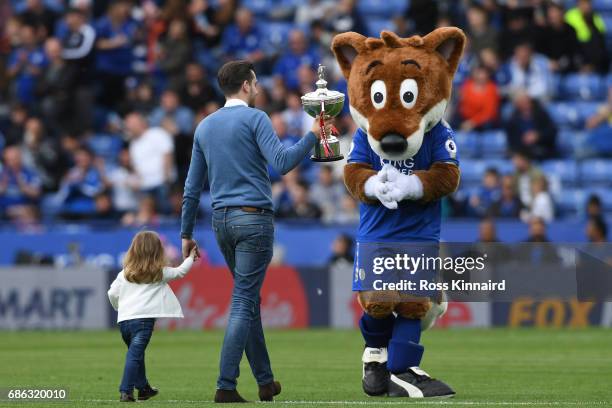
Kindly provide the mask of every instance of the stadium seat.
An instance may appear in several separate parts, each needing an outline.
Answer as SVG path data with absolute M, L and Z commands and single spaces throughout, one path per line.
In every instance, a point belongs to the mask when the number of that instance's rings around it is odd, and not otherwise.
M 479 157 L 480 151 L 478 144 L 478 137 L 479 135 L 473 132 L 465 132 L 457 131 L 455 134 L 455 139 L 458 147 L 460 158 L 472 158 Z
M 514 171 L 514 166 L 511 160 L 505 159 L 486 159 L 485 162 L 485 168 L 496 168 L 500 174 L 504 175 L 508 174 L 512 174 Z
M 575 103 L 561 102 L 555 103 L 550 103 L 547 107 L 549 113 L 556 124 L 565 127 L 577 128 L 581 126 L 580 118 Z
M 610 43 L 611 38 L 612 40 L 612 13 L 605 13 L 607 14 L 602 14 L 602 18 L 606 27 L 606 37 L 608 41 L 608 46 Z
M 586 159 L 581 163 L 579 172 L 581 181 L 584 187 L 589 187 L 597 185 L 602 186 L 608 186 L 612 185 L 612 160 L 600 159 Z
M 320 171 L 320 166 L 316 165 L 312 165 L 305 169 L 306 170 L 302 169 L 302 177 L 307 183 L 311 184 L 315 183 L 318 179 Z
M 377 38 L 380 37 L 380 32 L 384 30 L 396 31 L 395 23 L 391 20 L 385 19 L 377 19 L 371 18 L 373 19 L 366 19 L 365 23 L 367 27 L 368 33 L 367 31 L 368 36 Z
M 264 35 L 271 46 L 278 50 L 286 45 L 286 43 L 289 33 L 294 27 L 293 23 L 283 22 L 268 22 L 260 27 L 264 30 Z
M 602 104 L 601 102 L 577 102 L 575 105 L 578 115 L 580 124 L 584 124 L 587 119 L 597 113 L 598 110 Z
M 586 132 L 582 131 L 575 130 L 562 128 L 558 133 L 557 140 L 557 147 L 558 151 L 562 157 L 573 157 L 580 147 L 584 142 L 586 138 Z
M 578 168 L 574 159 L 568 159 L 566 160 L 550 160 L 543 162 L 540 166 L 541 170 L 548 176 L 553 175 L 558 178 L 564 187 L 573 186 L 578 182 Z
M 612 0 L 592 0 L 592 5 L 594 10 L 599 13 L 612 12 Z M 565 0 L 564 3 L 565 7 L 567 8 L 576 7 L 576 0 Z M 611 26 L 606 25 L 607 29 Z
M 480 185 L 484 172 L 487 168 L 486 162 L 483 160 L 466 160 L 461 162 L 461 181 L 467 186 Z
M 564 189 L 562 194 L 558 195 L 555 199 L 556 206 L 560 216 L 574 216 L 582 212 L 586 198 L 586 194 L 584 190 L 580 189 Z
M 489 159 L 496 158 L 501 158 L 505 157 L 507 150 L 507 140 L 506 133 L 502 130 L 486 131 L 479 135 L 480 149 L 483 158 Z
M 495 159 L 485 160 L 472 159 L 461 161 L 460 168 L 461 166 L 461 180 L 463 185 L 467 187 L 472 187 L 481 183 L 485 171 L 490 168 L 494 168 L 498 170 L 501 175 L 509 174 L 513 172 L 513 165 L 511 161 L 502 159 Z
M 568 74 L 561 82 L 561 95 L 563 99 L 568 100 L 597 101 L 605 99 L 606 95 L 606 90 L 604 86 L 604 79 L 598 75 L 594 74 Z
M 95 155 L 101 157 L 108 163 L 115 163 L 123 145 L 123 141 L 120 136 L 109 134 L 96 134 L 88 139 L 88 145 Z
M 561 99 L 562 97 L 563 88 L 562 83 L 562 76 L 558 74 L 554 73 L 552 74 L 551 75 L 551 80 L 552 92 L 551 97 L 555 100 Z
M 407 7 L 406 0 L 358 0 L 357 7 L 358 11 L 362 16 L 366 16 L 369 18 L 380 18 L 389 19 L 395 16 L 403 14 L 403 13 Z
M 593 9 L 599 12 L 612 12 L 612 0 L 593 0 Z M 611 26 L 607 25 L 606 24 L 606 28 L 610 31 Z
M 267 17 L 269 12 L 273 7 L 273 1 L 269 0 L 242 0 L 242 6 L 250 10 L 255 16 L 262 17 Z
M 508 101 L 509 102 L 506 102 L 501 105 L 500 114 L 500 118 L 502 121 L 506 121 L 510 119 L 514 109 L 512 102 Z

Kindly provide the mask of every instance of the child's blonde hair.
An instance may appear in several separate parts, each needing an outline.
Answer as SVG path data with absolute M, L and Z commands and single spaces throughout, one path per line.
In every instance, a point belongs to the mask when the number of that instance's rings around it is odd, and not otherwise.
M 141 231 L 134 237 L 126 255 L 124 259 L 124 275 L 127 281 L 135 283 L 148 283 L 161 282 L 163 275 L 163 268 L 166 263 L 165 255 L 163 246 L 158 234 L 152 231 Z

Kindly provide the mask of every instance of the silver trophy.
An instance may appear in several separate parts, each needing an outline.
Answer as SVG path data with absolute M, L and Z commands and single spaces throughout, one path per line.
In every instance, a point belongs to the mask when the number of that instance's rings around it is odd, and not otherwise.
M 325 66 L 319 64 L 318 71 L 319 80 L 316 83 L 317 89 L 301 97 L 302 103 L 305 111 L 314 118 L 320 117 L 321 135 L 321 140 L 315 145 L 314 152 L 310 159 L 316 162 L 329 162 L 341 160 L 345 157 L 340 153 L 340 144 L 338 139 L 333 135 L 328 135 L 325 133 L 324 118 L 336 117 L 342 110 L 344 104 L 345 96 L 343 93 L 327 89 L 327 82 L 324 78 L 324 74 Z

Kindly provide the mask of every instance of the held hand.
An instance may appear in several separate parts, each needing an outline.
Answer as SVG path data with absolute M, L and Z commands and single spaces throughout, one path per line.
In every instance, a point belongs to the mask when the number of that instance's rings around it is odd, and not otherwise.
M 384 172 L 387 182 L 390 186 L 388 195 L 390 199 L 399 202 L 406 199 L 411 200 L 417 200 L 423 197 L 423 186 L 417 175 L 407 175 L 402 173 L 394 167 L 389 165 L 385 165 L 381 172 Z
M 318 116 L 314 119 L 313 124 L 311 130 L 319 140 L 322 138 L 320 130 L 320 116 Z M 334 129 L 333 122 L 333 118 L 328 117 L 324 117 L 325 128 L 325 132 L 327 136 L 331 135 L 332 131 L 333 127 Z
M 192 248 L 190 252 L 189 256 L 193 258 L 194 262 L 195 261 L 200 257 L 199 253 L 199 249 L 197 245 L 193 247 Z
M 200 255 L 198 247 L 196 241 L 192 239 L 183 238 L 182 241 L 182 251 L 183 259 L 186 259 L 187 257 L 192 255 L 192 253 L 196 255 L 195 256 L 200 257 Z M 196 259 L 194 256 L 194 261 Z
M 364 187 L 365 193 L 368 197 L 378 199 L 387 209 L 397 209 L 397 202 L 390 197 L 390 193 L 392 185 L 388 183 L 386 173 L 383 168 L 381 171 L 367 180 Z

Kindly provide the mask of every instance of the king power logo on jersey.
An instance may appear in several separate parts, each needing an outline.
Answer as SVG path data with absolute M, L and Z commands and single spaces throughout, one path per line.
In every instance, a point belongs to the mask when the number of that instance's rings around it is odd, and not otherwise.
M 386 164 L 390 164 L 403 174 L 409 175 L 413 174 L 413 169 L 415 165 L 414 159 L 412 158 L 407 159 L 403 160 L 392 160 L 384 159 L 380 158 L 381 167 Z

